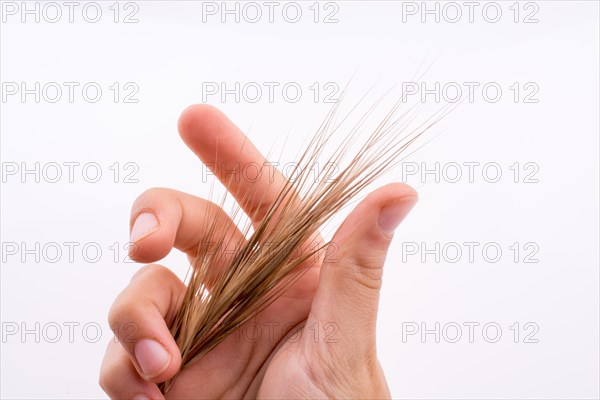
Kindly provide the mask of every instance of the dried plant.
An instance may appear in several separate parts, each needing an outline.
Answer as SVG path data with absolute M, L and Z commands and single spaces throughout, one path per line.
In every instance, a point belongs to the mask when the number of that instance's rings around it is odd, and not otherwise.
M 385 96 L 383 96 L 371 105 L 339 142 L 333 142 L 345 120 L 356 110 L 358 104 L 337 123 L 340 102 L 335 104 L 300 156 L 292 172 L 293 179 L 288 179 L 282 184 L 278 196 L 268 210 L 263 220 L 253 229 L 249 224 L 242 230 L 248 238 L 226 262 L 223 270 L 223 255 L 228 245 L 225 239 L 227 229 L 218 231 L 214 223 L 209 227 L 208 237 L 218 238 L 211 243 L 211 251 L 202 245 L 191 268 L 181 307 L 172 324 L 171 331 L 181 351 L 183 369 L 195 362 L 218 345 L 237 328 L 250 320 L 274 301 L 305 272 L 310 258 L 318 257 L 326 249 L 328 242 L 308 248 L 306 244 L 334 214 L 338 212 L 375 179 L 391 169 L 406 157 L 405 150 L 427 130 L 449 112 L 451 106 L 446 106 L 421 123 L 416 123 L 418 106 L 407 107 L 401 99 L 394 104 L 352 158 L 347 161 L 344 168 L 339 168 L 365 128 L 368 121 Z M 318 170 L 315 180 L 314 168 L 328 146 L 336 146 L 324 167 Z M 172 379 L 160 385 L 163 394 L 169 390 Z M 231 214 L 237 214 L 240 210 L 239 205 Z

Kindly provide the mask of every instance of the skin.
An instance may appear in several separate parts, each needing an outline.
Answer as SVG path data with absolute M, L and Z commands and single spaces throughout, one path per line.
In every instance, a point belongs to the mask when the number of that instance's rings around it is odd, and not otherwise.
M 376 319 L 384 262 L 395 228 L 418 200 L 415 190 L 401 183 L 393 183 L 373 191 L 355 207 L 334 235 L 332 242 L 337 243 L 335 256 L 311 262 L 306 273 L 275 302 L 204 357 L 178 374 L 166 398 L 378 398 L 391 398 L 376 352 Z M 178 295 L 184 288 L 183 282 L 167 268 L 157 264 L 149 264 L 139 270 L 126 288 L 116 299 L 109 313 L 109 321 L 118 340 L 109 344 L 101 367 L 100 385 L 111 398 L 164 399 L 156 384 L 171 378 L 179 371 L 181 363 L 180 353 L 168 329 L 180 304 Z M 210 238 L 204 229 L 207 210 L 225 227 L 230 221 L 228 215 L 216 205 L 206 200 L 170 189 L 156 188 L 144 192 L 133 204 L 130 223 L 131 229 L 141 214 L 154 215 L 159 225 L 135 239 L 135 250 L 130 256 L 141 263 L 152 263 L 166 256 L 173 247 L 185 252 L 191 260 L 196 256 L 198 244 Z M 217 109 L 204 105 L 194 105 L 185 110 L 180 117 L 178 126 L 181 137 L 188 146 L 206 165 L 263 164 L 266 160 L 239 129 Z M 244 210 L 258 224 L 276 195 L 285 177 L 278 172 L 273 176 L 265 173 L 259 180 L 233 179 L 219 168 L 213 172 L 223 181 L 231 178 L 229 190 Z M 227 230 L 228 240 L 245 240 L 237 228 Z M 147 349 L 150 339 L 165 353 L 162 358 Z

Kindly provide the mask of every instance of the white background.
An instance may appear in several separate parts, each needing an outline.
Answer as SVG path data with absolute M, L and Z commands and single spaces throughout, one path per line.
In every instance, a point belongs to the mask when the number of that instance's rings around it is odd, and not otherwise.
M 178 138 L 176 120 L 185 106 L 202 102 L 203 82 L 237 82 L 296 82 L 304 91 L 298 103 L 287 101 L 278 90 L 272 103 L 265 94 L 257 103 L 213 96 L 206 99 L 229 115 L 265 153 L 286 143 L 280 161 L 292 161 L 301 143 L 316 130 L 331 104 L 314 100 L 310 85 L 333 82 L 342 88 L 354 74 L 350 102 L 376 83 L 376 93 L 412 80 L 422 61 L 430 68 L 422 79 L 431 88 L 451 82 L 478 82 L 480 88 L 431 133 L 436 138 L 411 157 L 412 165 L 462 165 L 462 179 L 452 184 L 454 174 L 405 177 L 400 167 L 378 183 L 405 179 L 420 191 L 420 202 L 399 230 L 387 260 L 378 326 L 378 351 L 394 398 L 599 398 L 598 116 L 599 12 L 598 2 L 540 1 L 533 3 L 498 2 L 502 13 L 497 23 L 489 2 L 479 2 L 470 23 L 467 5 L 457 2 L 463 16 L 452 24 L 456 9 L 439 2 L 440 19 L 429 13 L 421 20 L 422 3 L 348 1 L 320 7 L 319 22 L 315 23 L 311 2 L 303 3 L 300 22 L 287 22 L 277 7 L 272 24 L 265 13 L 259 23 L 207 15 L 203 22 L 203 2 L 138 1 L 135 23 L 123 23 L 123 17 L 136 9 L 120 3 L 119 22 L 115 23 L 111 2 L 101 2 L 101 21 L 91 24 L 82 17 L 83 1 L 70 24 L 65 5 L 61 21 L 53 22 L 2 12 L 0 81 L 19 83 L 80 82 L 72 104 L 66 91 L 57 103 L 18 94 L 1 98 L 1 160 L 4 173 L 12 167 L 63 164 L 63 178 L 56 183 L 21 174 L 3 176 L 1 196 L 1 317 L 2 321 L 1 398 L 104 398 L 97 383 L 100 361 L 111 334 L 105 317 L 112 301 L 140 265 L 124 262 L 131 201 L 148 187 L 166 186 L 206 197 L 210 185 L 202 182 L 200 163 Z M 402 255 L 407 242 L 430 248 L 458 242 L 464 253 L 456 263 L 453 255 Z M 55 242 L 61 244 L 63 255 L 54 264 L 49 254 L 26 254 L 22 251 Z M 96 81 L 104 91 L 97 104 L 82 98 L 81 86 Z M 93 162 L 100 164 L 103 176 L 98 183 L 87 183 L 80 167 Z M 184 257 L 174 252 L 162 261 L 183 277 L 188 266 Z M 482 95 L 481 86 L 491 82 L 502 87 L 502 97 L 494 103 Z M 440 324 L 440 342 L 436 343 L 434 334 L 405 336 L 407 326 L 431 329 Z M 494 263 L 484 259 L 481 249 L 488 242 L 503 249 L 500 259 Z M 90 242 L 103 250 L 97 263 L 85 259 L 81 248 Z M 136 103 L 122 102 L 127 81 L 137 85 Z M 135 163 L 137 183 L 125 183 L 125 163 Z M 481 327 L 495 322 L 503 334 L 495 344 L 493 328 L 484 337 Z M 426 96 L 425 110 L 439 109 L 445 101 Z M 483 175 L 481 165 L 499 165 L 502 177 L 494 184 L 495 168 Z M 65 162 L 80 162 L 71 184 Z M 464 242 L 479 242 L 471 263 Z M 118 81 L 122 91 L 116 104 L 109 86 Z M 471 344 L 465 322 L 479 323 Z M 453 323 L 462 326 L 462 337 L 454 344 Z M 467 177 L 469 162 L 478 163 L 472 183 Z M 525 83 L 539 90 L 525 102 Z M 78 243 L 71 261 L 64 242 Z M 540 329 L 532 336 L 538 343 L 524 343 L 533 326 Z M 336 23 L 323 23 L 322 18 L 334 10 Z M 521 89 L 518 100 L 510 88 L 516 81 Z M 520 323 L 518 343 L 514 342 L 514 323 Z M 120 174 L 115 184 L 114 163 L 119 163 Z M 514 164 L 519 163 L 521 172 L 515 182 Z M 529 262 L 524 259 L 534 248 L 537 252 Z M 71 344 L 68 324 L 75 324 Z M 6 250 L 16 242 L 18 253 Z M 521 248 L 516 260 L 513 243 Z

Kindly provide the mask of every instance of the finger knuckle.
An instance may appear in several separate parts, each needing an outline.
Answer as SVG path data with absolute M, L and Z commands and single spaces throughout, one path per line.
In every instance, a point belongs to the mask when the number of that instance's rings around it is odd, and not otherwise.
M 117 367 L 112 362 L 107 365 L 103 365 L 100 372 L 99 376 L 98 383 L 102 390 L 108 394 L 113 393 L 115 388 L 115 382 L 117 382 L 120 374 Z
M 132 284 L 142 283 L 145 281 L 170 281 L 173 274 L 169 269 L 159 264 L 148 264 L 138 270 L 132 277 L 129 286 L 116 297 L 109 311 L 108 318 L 109 324 L 112 326 L 121 322 L 135 320 L 135 316 L 139 313 L 139 309 L 142 305 L 137 302 L 138 296 L 132 296 Z
M 116 335 L 119 333 L 115 331 L 121 322 L 125 320 L 129 320 L 133 310 L 133 305 L 128 302 L 121 292 L 114 301 L 109 311 L 108 316 L 108 321 L 111 328 Z
M 365 252 L 364 254 L 348 256 L 345 260 L 347 267 L 350 271 L 353 278 L 359 284 L 368 288 L 378 290 L 381 288 L 383 275 L 383 260 L 380 254 L 372 252 Z
M 160 187 L 155 187 L 146 190 L 137 197 L 134 201 L 132 207 L 132 211 L 134 212 L 137 210 L 143 209 L 157 202 L 157 200 L 164 198 L 167 194 L 171 193 L 171 189 Z
M 152 263 L 144 266 L 134 273 L 131 279 L 131 283 L 132 282 L 151 280 L 162 280 L 166 279 L 170 280 L 174 274 L 170 269 L 160 264 Z

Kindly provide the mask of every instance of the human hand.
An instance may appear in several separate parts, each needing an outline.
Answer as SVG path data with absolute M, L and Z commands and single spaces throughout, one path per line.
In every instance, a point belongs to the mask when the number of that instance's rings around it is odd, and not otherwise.
M 406 184 L 394 183 L 375 190 L 356 206 L 331 239 L 337 245 L 335 257 L 307 265 L 306 273 L 269 306 L 201 359 L 177 374 L 166 398 L 390 398 L 389 390 L 376 354 L 375 331 L 379 294 L 385 258 L 395 228 L 415 204 L 418 194 Z M 109 322 L 119 341 L 110 342 L 101 367 L 100 384 L 111 398 L 164 398 L 156 384 L 171 378 L 179 371 L 181 362 L 180 352 L 169 330 L 170 325 L 180 305 L 184 283 L 168 269 L 157 264 L 149 264 L 134 275 L 129 285 L 116 299 L 109 313 Z M 185 143 L 208 166 L 218 165 L 215 174 L 227 187 L 256 226 L 276 197 L 285 177 L 279 172 L 251 181 L 226 175 L 236 163 L 265 165 L 266 160 L 237 127 L 215 108 L 197 104 L 185 110 L 179 121 L 179 132 Z M 174 247 L 185 252 L 193 262 L 200 243 L 210 240 L 206 215 L 215 215 L 217 226 L 230 227 L 231 220 L 219 206 L 206 200 L 174 190 L 158 188 L 146 191 L 134 202 L 131 214 L 131 241 L 136 243 L 136 251 L 130 256 L 138 262 L 151 263 L 163 258 Z M 243 234 L 235 228 L 226 228 L 228 242 L 244 242 Z M 254 198 L 261 201 L 241 201 Z

